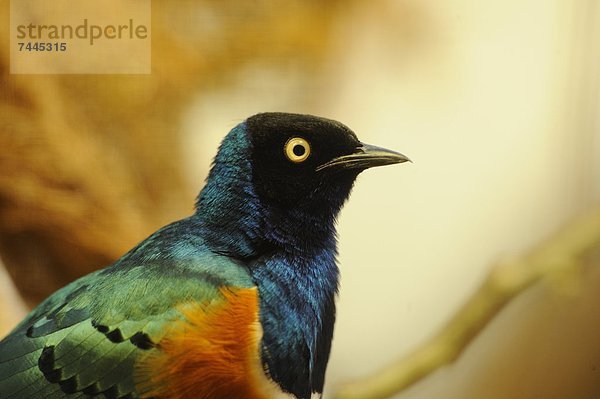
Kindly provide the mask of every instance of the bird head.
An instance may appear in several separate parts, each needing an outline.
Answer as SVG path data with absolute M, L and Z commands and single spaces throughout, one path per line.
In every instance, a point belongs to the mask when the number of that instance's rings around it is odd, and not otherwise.
M 272 206 L 285 207 L 307 206 L 315 212 L 331 207 L 338 208 L 349 195 L 353 182 L 361 171 L 371 167 L 405 162 L 410 159 L 400 153 L 360 142 L 354 132 L 344 125 L 336 121 L 314 116 L 284 113 L 262 113 L 251 117 L 246 121 L 247 133 L 251 142 L 252 172 L 255 188 L 259 196 Z
M 211 228 L 210 241 L 223 252 L 251 256 L 256 253 L 256 246 L 267 241 L 287 242 L 291 246 L 314 246 L 333 236 L 335 218 L 349 194 L 357 175 L 364 170 L 371 167 L 405 162 L 409 159 L 400 153 L 362 143 L 350 129 L 339 122 L 315 116 L 274 112 L 254 115 L 232 129 L 222 142 L 204 188 L 198 197 L 196 216 Z

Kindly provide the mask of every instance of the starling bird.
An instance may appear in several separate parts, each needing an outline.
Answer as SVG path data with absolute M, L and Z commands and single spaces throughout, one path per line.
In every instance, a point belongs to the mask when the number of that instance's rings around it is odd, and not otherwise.
M 231 399 L 288 398 L 307 399 L 321 396 L 333 335 L 338 277 L 335 220 L 359 173 L 367 168 L 404 162 L 409 159 L 400 153 L 362 143 L 350 129 L 339 122 L 309 115 L 278 113 L 258 113 L 232 129 L 221 143 L 204 187 L 197 199 L 195 214 L 160 229 L 108 267 L 78 279 L 50 296 L 27 316 L 7 337 L 0 341 L 0 399 L 47 398 L 224 398 Z

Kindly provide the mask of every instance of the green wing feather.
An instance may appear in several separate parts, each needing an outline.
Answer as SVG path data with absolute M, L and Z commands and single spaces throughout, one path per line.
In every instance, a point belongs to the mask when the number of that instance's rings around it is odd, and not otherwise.
M 133 373 L 136 360 L 142 354 L 155 350 L 154 346 L 164 335 L 170 322 L 182 317 L 175 308 L 178 304 L 193 301 L 208 303 L 222 299 L 219 289 L 224 286 L 249 287 L 253 284 L 246 269 L 224 257 L 208 253 L 191 256 L 145 260 L 141 266 L 134 265 L 126 258 L 111 267 L 84 277 L 58 291 L 39 306 L 0 343 L 0 398 L 7 399 L 47 398 L 139 398 L 134 385 Z

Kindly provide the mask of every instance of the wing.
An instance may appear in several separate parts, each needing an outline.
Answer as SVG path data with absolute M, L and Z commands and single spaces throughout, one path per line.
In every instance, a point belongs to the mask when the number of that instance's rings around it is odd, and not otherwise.
M 212 303 L 207 307 L 197 303 L 189 303 L 179 307 L 185 317 L 173 323 L 170 330 L 160 343 L 160 350 L 152 351 L 137 364 L 137 389 L 144 397 L 178 399 L 213 399 L 217 398 L 238 399 L 267 399 L 282 396 L 283 392 L 265 373 L 259 353 L 259 348 L 262 332 L 259 321 L 258 289 L 254 287 L 249 289 L 221 289 L 224 300 Z
M 193 303 L 205 308 L 224 300 L 223 287 L 252 288 L 252 283 L 245 269 L 225 258 L 212 255 L 203 257 L 196 254 L 182 257 L 170 257 L 152 260 L 146 258 L 140 266 L 131 265 L 132 256 L 125 265 L 121 262 L 107 269 L 89 275 L 60 290 L 34 310 L 10 335 L 0 342 L 0 397 L 5 399 L 48 398 L 136 398 L 140 396 L 134 381 L 136 362 L 158 350 L 156 347 L 174 323 L 187 317 L 181 311 L 181 305 Z

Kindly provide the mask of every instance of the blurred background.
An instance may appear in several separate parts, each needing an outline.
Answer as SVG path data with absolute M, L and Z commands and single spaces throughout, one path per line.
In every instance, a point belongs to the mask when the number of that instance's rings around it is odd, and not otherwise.
M 471 294 L 496 262 L 521 255 L 579 214 L 600 204 L 600 3 L 594 0 L 445 0 L 356 0 L 152 1 L 152 75 L 10 75 L 8 68 L 8 0 L 0 0 L 3 22 L 0 26 L 0 279 L 0 336 L 8 332 L 30 308 L 70 280 L 107 265 L 160 226 L 189 214 L 220 140 L 228 130 L 251 114 L 267 110 L 310 113 L 343 121 L 364 141 L 398 150 L 412 158 L 413 164 L 368 171 L 361 175 L 339 221 L 341 284 L 338 319 L 326 387 L 330 393 L 343 382 L 371 373 L 426 341 Z M 442 398 L 599 398 L 600 390 L 600 261 L 591 257 L 588 266 L 565 282 L 538 284 L 520 296 L 492 322 L 454 365 L 442 369 L 396 397 L 403 399 Z

